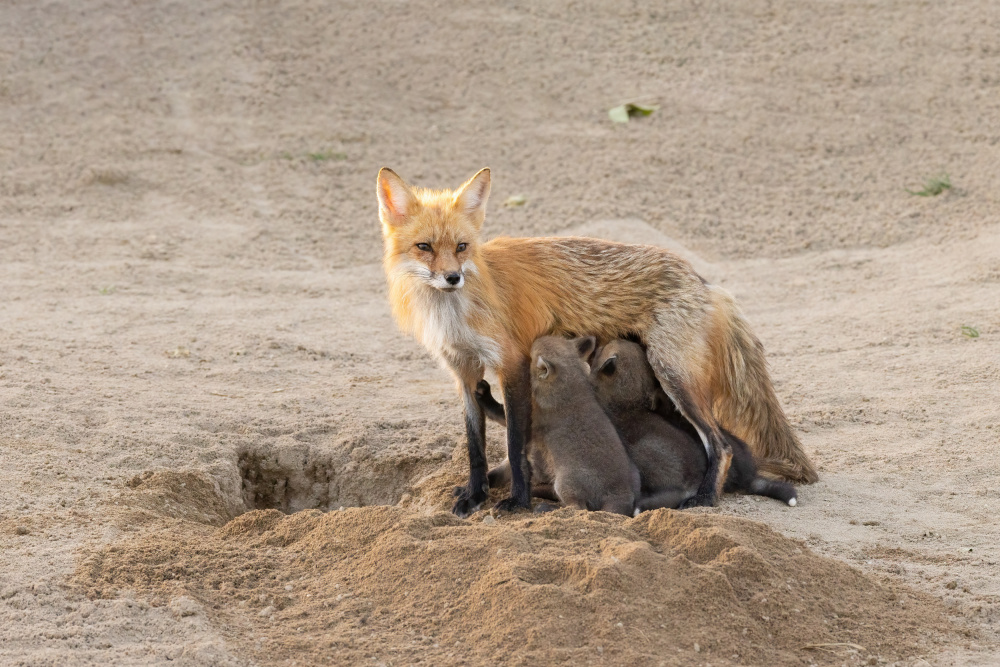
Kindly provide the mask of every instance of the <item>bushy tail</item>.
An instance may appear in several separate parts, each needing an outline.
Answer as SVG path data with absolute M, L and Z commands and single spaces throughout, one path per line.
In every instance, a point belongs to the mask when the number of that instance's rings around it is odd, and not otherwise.
M 723 289 L 711 286 L 715 310 L 715 329 L 711 337 L 712 355 L 710 372 L 714 397 L 713 413 L 723 427 L 748 443 L 761 471 L 798 483 L 812 483 L 818 481 L 818 476 L 791 427 L 779 403 L 772 386 L 762 345 L 753 333 L 732 297 Z
M 774 479 L 783 479 L 795 481 L 803 481 L 811 483 L 819 478 L 812 468 L 805 468 L 800 464 L 782 460 L 765 459 L 757 461 L 758 470 L 763 476 Z M 807 479 L 808 475 L 813 475 L 816 479 Z

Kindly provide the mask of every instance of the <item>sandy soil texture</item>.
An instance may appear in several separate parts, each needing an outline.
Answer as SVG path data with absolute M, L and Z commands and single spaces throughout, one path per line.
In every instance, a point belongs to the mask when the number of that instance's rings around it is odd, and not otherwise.
M 635 3 L 286 2 L 5 2 L 0 14 L 0 664 L 528 664 L 811 664 L 991 665 L 1000 663 L 1000 479 L 995 456 L 1000 433 L 1000 4 L 987 0 L 946 3 L 779 1 Z M 800 491 L 799 507 L 732 495 L 713 510 L 622 518 L 572 513 L 458 520 L 443 512 L 466 467 L 460 407 L 449 375 L 391 322 L 385 298 L 373 180 L 383 164 L 420 185 L 452 187 L 488 164 L 495 180 L 486 230 L 489 235 L 586 234 L 676 248 L 737 296 L 766 347 L 779 395 L 823 478 Z M 609 122 L 607 109 L 629 100 L 657 103 L 657 112 L 622 126 Z M 908 194 L 945 172 L 953 186 L 936 197 Z M 489 427 L 490 460 L 502 457 L 502 431 Z

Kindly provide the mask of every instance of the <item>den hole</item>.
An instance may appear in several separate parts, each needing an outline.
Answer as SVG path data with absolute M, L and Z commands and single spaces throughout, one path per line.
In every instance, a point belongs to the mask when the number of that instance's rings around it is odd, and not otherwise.
M 396 505 L 419 477 L 427 472 L 427 461 L 422 465 L 414 465 L 412 461 L 369 459 L 358 460 L 334 453 L 294 447 L 290 448 L 260 448 L 238 453 L 238 469 L 241 481 L 242 499 L 246 510 L 276 509 L 287 514 L 309 509 L 336 510 L 342 507 L 356 507 L 372 505 Z

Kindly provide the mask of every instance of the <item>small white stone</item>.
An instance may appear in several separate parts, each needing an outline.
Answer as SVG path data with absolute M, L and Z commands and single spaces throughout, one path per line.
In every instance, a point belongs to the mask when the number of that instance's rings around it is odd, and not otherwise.
M 495 525 L 497 522 L 495 518 L 491 515 L 489 515 L 484 518 L 482 523 L 485 525 L 490 526 Z

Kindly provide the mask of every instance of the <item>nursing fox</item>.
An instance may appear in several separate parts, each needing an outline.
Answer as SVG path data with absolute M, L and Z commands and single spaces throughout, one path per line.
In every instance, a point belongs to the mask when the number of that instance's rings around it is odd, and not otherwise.
M 686 261 L 664 249 L 585 238 L 499 238 L 484 242 L 480 238 L 490 191 L 490 171 L 484 168 L 455 191 L 437 191 L 411 187 L 390 169 L 382 168 L 377 178 L 377 193 L 385 247 L 384 264 L 393 315 L 402 330 L 414 336 L 445 363 L 456 378 L 464 403 L 470 470 L 468 485 L 459 488 L 453 511 L 463 517 L 477 510 L 488 496 L 484 414 L 474 392 L 487 367 L 497 372 L 506 408 L 508 457 L 511 463 L 511 494 L 497 505 L 506 510 L 530 506 L 531 472 L 526 455 L 531 423 L 530 354 L 532 343 L 542 335 L 591 335 L 603 340 L 635 338 L 645 346 L 650 364 L 663 390 L 699 433 L 710 463 L 691 505 L 714 505 L 725 481 L 732 453 L 720 429 L 724 428 L 749 444 L 762 472 L 797 482 L 815 482 L 818 478 L 782 410 L 772 386 L 762 348 L 729 293 L 705 282 Z

